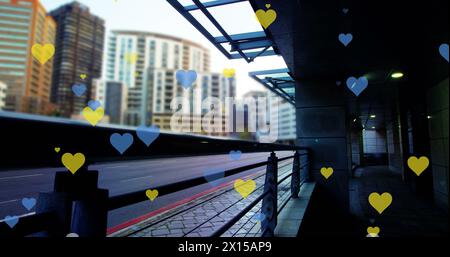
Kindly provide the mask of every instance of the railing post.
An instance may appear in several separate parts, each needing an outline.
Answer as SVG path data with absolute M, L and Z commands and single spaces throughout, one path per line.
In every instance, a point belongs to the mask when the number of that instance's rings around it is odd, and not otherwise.
M 40 194 L 37 207 L 37 213 L 51 211 L 56 213 L 57 219 L 49 232 L 49 236 L 65 236 L 69 233 L 76 233 L 82 237 L 102 237 L 106 236 L 109 194 L 108 190 L 98 188 L 98 171 L 89 171 L 84 169 L 78 171 L 73 175 L 68 172 L 57 172 L 55 175 L 54 192 L 45 194 Z
M 98 189 L 98 171 L 86 171 L 80 173 L 80 179 L 76 180 L 73 186 L 72 190 L 74 192 L 74 207 L 71 225 L 71 232 L 76 233 L 81 237 L 105 237 L 107 228 L 108 207 L 109 191 L 105 189 Z
M 291 194 L 292 198 L 298 198 L 299 196 L 298 197 L 300 190 L 300 155 L 298 151 L 295 151 L 293 162 L 292 174 L 291 181 Z
M 262 221 L 262 237 L 273 237 L 274 233 L 277 223 L 278 206 L 277 205 L 278 192 L 277 188 L 278 176 L 278 159 L 273 151 L 268 159 L 268 163 L 266 173 L 264 189 L 264 192 L 268 191 L 270 193 L 263 199 L 262 206 L 262 211 L 266 218 Z
M 312 173 L 312 157 L 311 150 L 307 150 L 306 155 L 307 159 L 306 162 L 307 162 L 305 175 L 305 181 L 309 183 L 313 182 L 314 181 L 314 177 Z
M 48 231 L 36 233 L 35 236 L 40 237 L 64 237 L 68 234 L 70 230 L 70 226 L 72 209 L 72 201 L 67 193 L 57 192 L 52 192 L 50 193 L 40 193 L 38 199 L 36 206 L 36 213 L 39 214 L 44 213 L 51 212 L 55 214 L 53 220 L 49 221 L 49 226 L 47 230 Z M 59 175 L 57 172 L 55 176 Z
M 71 232 L 76 233 L 82 237 L 106 237 L 107 224 L 108 210 L 108 204 L 109 194 L 108 190 L 104 189 L 97 189 L 89 194 L 89 196 L 87 195 L 78 201 L 74 201 L 74 208 L 72 221 Z

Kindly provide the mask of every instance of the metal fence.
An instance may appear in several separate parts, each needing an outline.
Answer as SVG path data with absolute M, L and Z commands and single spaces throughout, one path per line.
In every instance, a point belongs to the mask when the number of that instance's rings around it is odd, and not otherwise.
M 264 190 L 256 199 L 211 235 L 215 237 L 221 236 L 258 204 L 262 202 L 261 212 L 266 216 L 261 225 L 261 236 L 273 236 L 277 221 L 277 215 L 284 207 L 289 199 L 298 197 L 301 182 L 309 178 L 309 164 L 311 156 L 308 149 L 295 146 L 271 144 L 263 144 L 246 141 L 228 140 L 207 137 L 161 134 L 151 147 L 143 150 L 135 149 L 127 156 L 123 157 L 101 154 L 92 153 L 91 164 L 109 160 L 121 161 L 125 159 L 135 159 L 176 156 L 190 156 L 204 153 L 211 154 L 223 154 L 233 150 L 240 149 L 244 152 L 267 152 L 271 154 L 266 161 L 226 170 L 224 176 L 216 179 L 226 178 L 255 168 L 266 167 Z M 106 237 L 108 215 L 109 211 L 124 207 L 148 200 L 145 189 L 130 193 L 109 197 L 109 190 L 98 188 L 98 171 L 85 168 L 73 175 L 66 171 L 56 172 L 53 192 L 40 192 L 36 208 L 36 214 L 20 218 L 20 222 L 12 229 L 4 222 L 0 223 L 0 236 L 15 237 L 32 236 L 40 236 L 63 237 L 72 232 L 84 237 Z M 12 133 L 32 127 L 39 131 L 46 131 L 47 135 L 33 141 L 45 141 L 45 137 L 63 129 L 83 131 L 88 134 L 82 134 L 78 133 L 79 137 L 88 137 L 94 133 L 98 138 L 118 132 L 133 132 L 130 128 L 109 127 L 93 128 L 82 124 L 61 122 L 57 120 L 38 120 L 25 116 L 0 115 L 0 121 L 8 131 L 4 133 Z M 166 195 L 214 181 L 202 176 L 157 187 L 160 196 Z M 282 204 L 278 205 L 278 185 L 288 181 L 290 179 L 290 194 Z M 278 172 L 278 164 L 283 161 L 293 159 L 292 172 L 279 179 Z M 51 163 L 47 158 L 51 158 L 41 153 L 41 163 L 34 159 L 34 165 L 42 166 Z M 275 151 L 295 151 L 292 156 L 279 159 L 276 155 Z M 20 165 L 10 158 L 7 167 L 15 167 Z M 66 145 L 74 142 L 74 138 L 69 137 L 64 140 Z M 22 164 L 25 157 L 34 151 L 27 151 L 22 154 Z M 19 140 L 27 141 L 32 139 L 25 136 Z M 208 151 L 200 147 L 209 144 Z M 95 148 L 108 147 L 100 144 Z M 6 146 L 10 143 L 6 138 Z M 158 151 L 158 155 L 151 154 Z

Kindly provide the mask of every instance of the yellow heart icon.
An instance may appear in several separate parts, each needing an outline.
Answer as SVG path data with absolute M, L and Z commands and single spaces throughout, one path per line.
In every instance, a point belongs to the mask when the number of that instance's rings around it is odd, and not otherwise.
M 413 156 L 408 159 L 408 165 L 411 170 L 418 176 L 419 176 L 428 168 L 429 164 L 429 160 L 428 158 L 423 156 L 423 157 L 418 158 L 414 156 Z
M 83 166 L 85 162 L 85 158 L 84 154 L 80 153 L 73 155 L 69 153 L 65 153 L 62 157 L 61 159 L 64 166 L 73 174 L 74 174 Z
M 55 147 L 54 149 L 56 153 L 59 153 L 60 151 L 60 147 Z
M 87 75 L 85 74 L 80 74 L 80 78 L 83 80 L 85 80 L 87 77 Z
M 35 58 L 43 65 L 54 56 L 55 50 L 55 48 L 53 44 L 47 44 L 43 45 L 39 44 L 34 44 L 32 47 L 32 56 Z
M 391 194 L 386 192 L 381 195 L 375 192 L 369 195 L 369 202 L 372 207 L 380 214 L 388 207 L 391 205 L 393 199 Z
M 234 77 L 236 72 L 235 69 L 224 69 L 223 72 L 224 77 L 229 78 L 230 78 Z
M 244 180 L 240 179 L 239 179 L 235 181 L 234 186 L 236 191 L 244 198 L 246 198 L 255 190 L 256 186 L 256 182 L 252 180 L 251 179 L 245 182 Z
M 367 230 L 367 232 L 369 235 L 375 237 L 373 236 L 378 236 L 378 235 L 380 232 L 380 228 L 378 227 L 368 227 Z
M 125 60 L 130 64 L 135 64 L 137 60 L 138 55 L 135 53 L 129 53 L 125 55 Z
M 266 29 L 276 20 L 277 16 L 277 15 L 276 11 L 272 10 L 272 9 L 265 11 L 262 9 L 261 9 L 256 12 L 256 14 L 257 18 L 260 24 Z
M 146 191 L 146 195 L 149 199 L 150 201 L 154 201 L 157 197 L 159 193 L 158 190 L 154 189 L 156 190 L 148 190 Z
M 323 177 L 325 177 L 325 179 L 327 179 L 332 176 L 334 172 L 333 168 L 322 168 L 320 171 Z
M 101 107 L 97 108 L 95 111 L 90 108 L 91 107 L 87 107 L 83 109 L 82 114 L 84 117 L 91 125 L 96 126 L 101 119 L 103 118 L 104 114 L 104 109 Z

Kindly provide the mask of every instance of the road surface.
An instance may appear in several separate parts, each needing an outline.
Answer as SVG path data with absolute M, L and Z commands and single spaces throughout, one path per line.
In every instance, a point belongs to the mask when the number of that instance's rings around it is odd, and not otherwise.
M 136 161 L 105 163 L 91 165 L 89 169 L 99 171 L 99 187 L 108 189 L 111 196 L 147 189 L 155 188 L 162 185 L 197 177 L 202 177 L 206 171 L 213 169 L 225 170 L 268 160 L 269 153 L 254 153 L 250 154 L 243 154 L 239 160 L 235 161 L 230 159 L 229 155 L 220 155 L 170 158 Z M 53 168 L 7 171 L 0 171 L 0 220 L 7 216 L 15 216 L 29 215 L 34 212 L 34 208 L 29 211 L 21 204 L 23 198 L 38 198 L 38 192 L 52 192 L 55 172 L 67 170 L 63 168 Z M 113 227 L 117 225 L 146 214 L 152 211 L 190 197 L 214 187 L 209 184 L 205 184 L 169 195 L 160 197 L 153 202 L 147 201 L 109 212 L 108 227 Z M 222 180 L 224 182 L 236 179 L 266 168 L 262 167 L 250 170 Z M 279 158 L 293 155 L 293 152 L 277 152 Z

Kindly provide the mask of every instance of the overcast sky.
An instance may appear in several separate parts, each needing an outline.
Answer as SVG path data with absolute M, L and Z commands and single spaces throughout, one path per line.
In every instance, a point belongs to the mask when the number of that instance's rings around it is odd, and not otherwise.
M 201 34 L 165 0 L 80 0 L 78 1 L 88 6 L 92 13 L 99 16 L 105 20 L 107 30 L 122 29 L 155 32 L 171 35 L 191 40 L 197 42 L 210 49 L 212 61 L 212 72 L 221 72 L 225 68 L 232 68 L 236 69 L 237 75 L 237 95 L 241 96 L 245 93 L 251 90 L 263 90 L 263 87 L 248 77 L 248 72 L 267 69 L 285 68 L 285 64 L 281 57 L 261 57 L 256 59 L 254 63 L 250 64 L 243 60 L 228 60 Z M 261 26 L 259 25 L 251 8 L 247 2 L 234 4 L 227 7 L 215 8 L 210 9 L 211 12 L 224 27 L 227 33 L 231 34 L 256 31 L 261 30 Z M 72 0 L 40 0 L 49 12 L 65 3 L 72 2 Z M 200 11 L 192 14 L 201 21 L 214 36 L 217 34 L 201 15 Z M 192 2 L 189 0 L 179 0 L 184 6 Z

